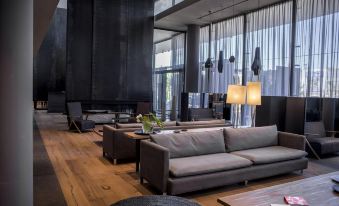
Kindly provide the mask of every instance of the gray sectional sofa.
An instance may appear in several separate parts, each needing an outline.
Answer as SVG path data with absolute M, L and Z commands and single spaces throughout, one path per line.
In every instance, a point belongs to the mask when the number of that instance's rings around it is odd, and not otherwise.
M 152 135 L 151 141 L 142 141 L 141 145 L 140 174 L 140 179 L 141 183 L 145 179 L 152 185 L 161 192 L 173 195 L 241 182 L 281 174 L 304 169 L 308 167 L 308 160 L 304 157 L 308 154 L 305 151 L 305 137 L 300 135 L 278 132 L 276 126 L 267 126 L 269 127 L 246 128 L 240 129 L 228 128 L 213 131 L 194 133 L 187 133 Z
M 104 125 L 103 130 L 103 156 L 107 156 L 113 159 L 115 163 L 119 160 L 132 159 L 136 157 L 135 145 L 135 141 L 126 137 L 124 133 L 127 132 L 132 132 L 136 130 L 141 129 L 142 125 L 141 123 L 133 123 L 121 124 L 117 123 L 114 127 L 108 125 Z M 221 127 L 231 126 L 231 124 L 224 120 L 212 120 L 210 121 L 205 121 L 183 122 L 178 122 L 174 121 L 168 122 L 164 122 L 164 129 L 169 130 L 189 129 L 196 128 Z

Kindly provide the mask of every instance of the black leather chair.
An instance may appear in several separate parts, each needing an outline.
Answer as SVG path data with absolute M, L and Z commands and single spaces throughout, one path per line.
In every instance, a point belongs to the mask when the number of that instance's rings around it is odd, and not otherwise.
M 320 121 L 321 122 L 306 122 L 305 125 L 305 135 L 311 146 L 316 152 L 316 153 L 321 155 L 326 154 L 332 153 L 339 152 L 339 138 L 335 138 L 335 134 L 339 132 L 335 131 L 326 131 L 324 125 L 324 123 Z
M 95 127 L 95 122 L 91 120 L 84 120 L 83 117 L 82 109 L 81 104 L 80 102 L 71 102 L 67 103 L 67 112 L 68 116 L 67 118 L 70 130 L 74 130 L 75 129 L 80 133 L 90 130 L 92 130 L 93 131 Z

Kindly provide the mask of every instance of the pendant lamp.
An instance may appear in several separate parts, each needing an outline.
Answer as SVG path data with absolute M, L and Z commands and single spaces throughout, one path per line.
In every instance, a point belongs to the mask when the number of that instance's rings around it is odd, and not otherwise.
M 223 72 L 223 51 L 219 51 L 219 55 L 218 66 L 218 72 L 221 73 Z
M 260 49 L 258 46 L 255 50 L 255 55 L 254 60 L 252 64 L 251 69 L 253 71 L 254 75 L 258 76 L 260 74 L 261 68 L 261 62 L 260 53 Z

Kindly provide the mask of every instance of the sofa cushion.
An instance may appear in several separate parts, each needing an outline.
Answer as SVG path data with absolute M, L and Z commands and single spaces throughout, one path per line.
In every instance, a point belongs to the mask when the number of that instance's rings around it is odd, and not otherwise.
M 221 125 L 225 124 L 225 120 L 223 119 L 215 119 L 213 120 L 199 121 L 195 121 L 181 122 L 177 122 L 177 125 L 180 126 L 187 126 L 204 125 Z
M 241 157 L 251 160 L 255 165 L 261 164 L 265 164 L 284 161 L 296 159 L 298 159 L 306 156 L 307 154 L 305 151 L 293 149 L 285 147 L 279 146 L 272 146 L 270 147 L 259 148 L 253 149 L 240 151 L 232 152 L 231 154 L 240 156 Z
M 274 126 L 257 127 L 249 128 L 225 128 L 224 130 L 226 149 L 229 152 L 263 147 L 274 146 L 278 145 L 278 134 L 276 125 L 272 125 Z
M 177 122 L 175 121 L 166 121 L 164 122 L 163 123 L 164 127 L 171 127 L 176 126 Z
M 226 153 L 219 153 L 217 154 L 202 155 L 200 156 L 188 157 L 172 159 L 170 160 L 169 165 L 170 174 L 175 177 L 181 177 L 194 175 L 210 173 L 223 171 L 236 169 L 251 166 L 252 162 L 244 158 L 234 155 Z
M 217 153 L 225 153 L 224 139 L 222 130 L 213 130 L 215 131 L 197 132 L 174 133 L 166 134 L 159 134 L 151 135 L 151 140 L 156 143 L 164 147 L 169 149 L 170 154 L 170 158 L 175 158 L 186 157 L 190 156 L 203 155 Z
M 315 149 L 319 148 L 321 154 L 323 154 L 339 152 L 339 138 L 329 137 L 309 137 L 308 140 L 314 148 Z
M 117 129 L 132 128 L 141 128 L 142 126 L 142 124 L 140 123 L 127 123 L 121 124 L 123 123 L 117 123 L 116 126 Z

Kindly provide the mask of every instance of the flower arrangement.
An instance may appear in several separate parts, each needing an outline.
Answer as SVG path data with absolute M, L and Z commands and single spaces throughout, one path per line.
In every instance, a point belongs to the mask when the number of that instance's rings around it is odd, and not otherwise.
M 161 128 L 163 128 L 163 122 L 152 113 L 150 113 L 146 115 L 142 115 L 140 114 L 137 116 L 136 117 L 137 122 L 141 122 L 142 123 L 142 127 L 143 133 L 152 133 L 154 128 L 155 124 Z

